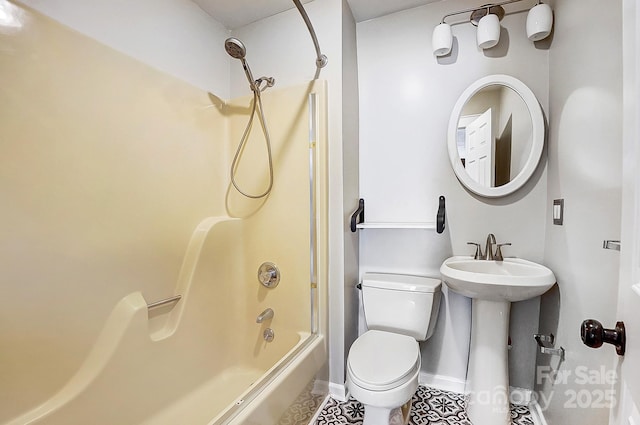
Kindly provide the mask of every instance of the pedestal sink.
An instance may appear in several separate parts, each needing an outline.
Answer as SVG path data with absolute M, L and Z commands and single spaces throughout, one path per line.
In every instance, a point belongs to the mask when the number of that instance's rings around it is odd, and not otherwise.
M 472 327 L 466 391 L 469 395 L 468 415 L 473 425 L 511 425 L 510 417 L 508 364 L 508 338 L 510 306 L 512 302 L 525 300 L 544 294 L 556 281 L 553 272 L 544 266 L 526 260 L 515 258 L 506 258 L 502 261 L 476 260 L 468 256 L 456 256 L 445 260 L 440 269 L 443 281 L 454 292 L 472 298 Z

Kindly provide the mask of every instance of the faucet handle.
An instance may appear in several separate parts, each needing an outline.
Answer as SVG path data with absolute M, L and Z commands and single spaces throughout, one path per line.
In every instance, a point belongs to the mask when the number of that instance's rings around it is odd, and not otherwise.
M 471 242 L 467 242 L 468 245 L 474 245 L 476 248 L 475 255 L 474 253 L 474 258 L 475 260 L 482 259 L 484 256 L 481 249 L 481 245 L 479 243 Z
M 502 246 L 510 246 L 513 244 L 509 243 L 504 243 L 500 244 L 497 244 L 496 255 L 495 253 L 494 260 L 497 261 L 502 261 L 504 260 L 503 255 L 501 249 Z

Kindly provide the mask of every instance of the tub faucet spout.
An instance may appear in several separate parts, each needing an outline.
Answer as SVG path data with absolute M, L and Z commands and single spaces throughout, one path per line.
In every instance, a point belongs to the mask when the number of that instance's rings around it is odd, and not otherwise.
M 256 323 L 262 323 L 266 320 L 270 319 L 274 317 L 274 311 L 270 308 L 268 308 L 258 315 L 256 319 Z

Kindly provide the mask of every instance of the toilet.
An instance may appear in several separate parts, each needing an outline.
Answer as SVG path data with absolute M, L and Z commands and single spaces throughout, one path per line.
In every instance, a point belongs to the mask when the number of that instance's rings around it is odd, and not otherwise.
M 364 313 L 368 330 L 355 340 L 350 349 L 347 361 L 347 386 L 352 397 L 364 404 L 364 425 L 389 425 L 391 412 L 410 401 L 417 388 L 421 362 L 420 348 L 418 342 L 430 338 L 433 333 L 438 314 L 441 296 L 441 283 L 439 279 L 417 276 L 375 273 L 365 273 L 361 282 Z M 409 414 L 408 409 L 404 409 L 403 422 L 407 423 Z

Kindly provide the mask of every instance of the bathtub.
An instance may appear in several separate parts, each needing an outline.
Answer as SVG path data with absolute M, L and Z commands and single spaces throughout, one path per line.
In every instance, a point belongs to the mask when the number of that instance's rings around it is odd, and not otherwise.
M 104 425 L 170 425 L 275 424 L 288 406 L 326 361 L 325 339 L 302 325 L 286 312 L 296 294 L 269 292 L 252 283 L 244 285 L 244 281 L 254 281 L 244 271 L 248 262 L 245 236 L 251 225 L 247 220 L 227 217 L 210 217 L 201 222 L 192 235 L 182 266 L 176 289 L 181 298 L 152 309 L 147 308 L 149 303 L 140 292 L 131 293 L 121 299 L 113 309 L 89 354 L 75 375 L 54 395 L 38 406 L 8 421 L 4 425 L 62 425 L 81 424 Z M 276 312 L 273 319 L 260 324 L 254 318 L 268 304 Z M 269 343 L 262 336 L 267 326 L 274 330 L 275 338 Z M 295 286 L 284 278 L 296 273 L 283 273 L 283 285 Z M 285 271 L 290 266 L 286 262 L 279 263 Z M 306 307 L 300 316 L 310 317 Z

